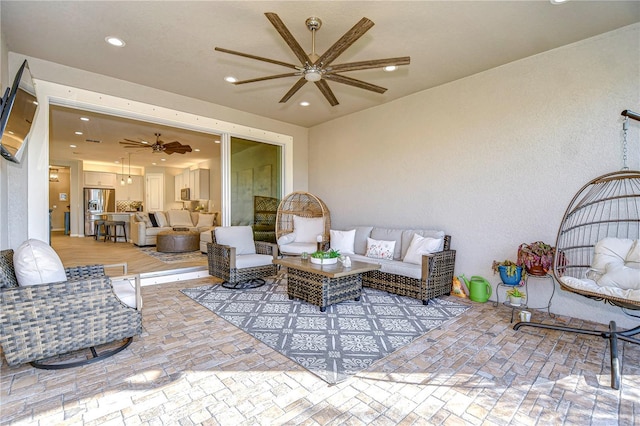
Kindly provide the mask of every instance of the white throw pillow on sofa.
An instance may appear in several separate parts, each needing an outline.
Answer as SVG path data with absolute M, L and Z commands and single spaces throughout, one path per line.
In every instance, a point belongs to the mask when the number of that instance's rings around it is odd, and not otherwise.
M 422 255 L 434 253 L 440 250 L 443 243 L 443 239 L 438 239 L 426 237 L 423 237 L 415 233 L 403 260 L 403 262 L 415 264 L 422 264 Z
M 296 235 L 296 238 L 294 242 L 309 243 L 313 243 L 317 242 L 317 235 L 324 235 L 324 218 L 320 217 L 316 218 L 308 218 L 294 215 L 293 217 L 294 231 Z
M 217 244 L 230 246 L 236 248 L 236 255 L 252 254 L 256 254 L 255 243 L 253 237 L 253 229 L 249 226 L 230 226 L 228 227 L 218 227 L 214 229 Z
M 165 216 L 164 212 L 158 211 L 154 213 L 158 227 L 165 227 L 169 226 L 166 216 Z
M 371 238 L 367 238 L 367 246 L 366 257 L 393 260 L 395 245 L 395 241 L 376 240 Z
M 200 213 L 198 216 L 198 222 L 196 226 L 197 227 L 199 228 L 204 227 L 212 227 L 214 222 L 214 219 L 215 215 L 211 214 L 204 214 Z
M 331 249 L 337 250 L 342 254 L 354 254 L 355 236 L 356 231 L 355 229 L 348 231 L 330 230 L 330 245 Z
M 63 282 L 67 280 L 63 264 L 55 251 L 46 243 L 42 241 L 34 239 L 29 239 L 19 246 L 14 253 L 13 262 L 16 276 L 19 286 L 24 286 L 48 283 Z
M 192 223 L 191 213 L 187 210 L 168 210 L 167 215 L 168 221 L 170 226 L 175 227 L 193 227 L 193 221 Z

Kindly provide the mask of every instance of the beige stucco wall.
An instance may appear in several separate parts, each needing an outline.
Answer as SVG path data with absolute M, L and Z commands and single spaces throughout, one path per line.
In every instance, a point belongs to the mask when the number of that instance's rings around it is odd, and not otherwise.
M 640 108 L 640 24 L 522 60 L 314 127 L 310 131 L 309 157 L 310 189 L 325 201 L 332 213 L 332 225 L 339 230 L 355 223 L 404 227 L 429 227 L 443 229 L 453 237 L 452 244 L 457 251 L 456 274 L 484 275 L 495 285 L 498 281 L 490 269 L 493 260 L 515 259 L 519 243 L 541 240 L 553 243 L 561 219 L 570 200 L 581 186 L 598 175 L 621 169 L 621 110 Z M 599 320 L 606 321 L 612 308 L 561 292 L 553 297 L 553 311 L 594 319 L 590 306 L 594 306 Z M 640 169 L 639 122 L 634 122 L 629 133 L 629 167 Z M 545 306 L 551 285 L 535 281 L 531 287 L 530 306 Z

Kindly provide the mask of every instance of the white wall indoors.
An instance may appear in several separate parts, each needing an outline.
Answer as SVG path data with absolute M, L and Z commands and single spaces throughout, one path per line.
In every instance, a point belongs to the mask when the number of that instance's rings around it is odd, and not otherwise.
M 640 110 L 640 25 L 635 25 L 503 66 L 380 106 L 314 127 L 310 131 L 309 158 L 310 190 L 326 202 L 332 214 L 332 227 L 342 229 L 359 224 L 442 229 L 452 236 L 452 247 L 457 250 L 456 274 L 482 275 L 495 284 L 500 281 L 491 272 L 492 260 L 515 259 L 519 243 L 542 240 L 553 244 L 564 211 L 574 194 L 591 179 L 622 168 L 621 110 Z M 552 310 L 563 314 L 605 322 L 619 309 L 564 292 L 555 293 Z M 538 279 L 530 281 L 530 307 L 544 306 L 551 292 L 550 284 Z M 640 169 L 639 123 L 632 121 L 629 136 L 629 165 L 631 169 Z

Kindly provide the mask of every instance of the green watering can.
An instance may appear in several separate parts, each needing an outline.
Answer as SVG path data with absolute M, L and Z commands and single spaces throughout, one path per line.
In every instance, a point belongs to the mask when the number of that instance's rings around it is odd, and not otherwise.
M 489 282 L 484 278 L 480 276 L 472 276 L 469 282 L 464 275 L 459 276 L 465 283 L 469 291 L 469 296 L 470 300 L 483 303 L 487 302 L 492 294 L 492 288 Z

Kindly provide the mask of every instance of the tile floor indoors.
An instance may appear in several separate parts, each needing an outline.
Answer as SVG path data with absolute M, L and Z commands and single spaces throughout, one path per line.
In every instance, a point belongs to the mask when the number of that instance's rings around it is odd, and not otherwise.
M 171 425 L 251 425 L 255 424 L 352 425 L 432 424 L 533 425 L 627 425 L 640 424 L 640 346 L 621 344 L 624 355 L 622 387 L 617 391 L 610 388 L 608 344 L 598 337 L 539 330 L 513 331 L 509 322 L 511 312 L 507 307 L 469 302 L 473 308 L 451 322 L 431 332 L 354 377 L 332 386 L 181 294 L 178 289 L 209 283 L 211 278 L 143 287 L 143 332 L 125 351 L 104 361 L 74 369 L 58 371 L 39 370 L 26 365 L 15 368 L 2 364 L 0 424 Z M 559 318 L 560 322 L 580 326 L 584 321 Z M 533 320 L 551 319 L 545 314 L 534 311 Z

